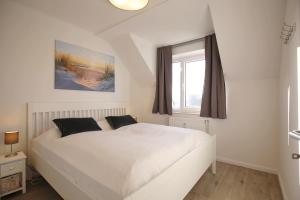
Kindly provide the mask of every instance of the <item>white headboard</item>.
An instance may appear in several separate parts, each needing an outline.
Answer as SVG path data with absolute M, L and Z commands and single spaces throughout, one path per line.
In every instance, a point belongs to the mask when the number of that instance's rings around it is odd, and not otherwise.
M 40 135 L 47 130 L 53 126 L 52 120 L 56 118 L 83 117 L 92 117 L 96 120 L 100 120 L 107 116 L 111 115 L 115 116 L 128 114 L 129 110 L 126 103 L 114 103 L 92 102 L 39 102 L 37 103 L 28 103 L 27 134 L 27 153 L 30 163 L 31 145 L 32 139 Z

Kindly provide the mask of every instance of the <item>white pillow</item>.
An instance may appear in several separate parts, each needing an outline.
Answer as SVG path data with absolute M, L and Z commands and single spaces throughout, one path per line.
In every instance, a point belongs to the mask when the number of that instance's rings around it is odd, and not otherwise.
M 100 128 L 104 131 L 108 131 L 113 130 L 109 124 L 106 120 L 100 120 L 102 121 L 97 121 L 98 124 Z
M 51 128 L 46 131 L 34 139 L 37 141 L 47 141 L 57 139 L 61 137 L 61 133 L 58 128 L 55 127 Z

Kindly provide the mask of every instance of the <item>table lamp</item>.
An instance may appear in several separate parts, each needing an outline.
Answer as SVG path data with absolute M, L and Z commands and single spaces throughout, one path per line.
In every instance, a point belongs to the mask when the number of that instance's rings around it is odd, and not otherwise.
M 12 157 L 17 155 L 17 152 L 13 153 L 12 150 L 12 145 L 18 143 L 19 141 L 19 132 L 17 131 L 12 131 L 8 132 L 5 132 L 5 142 L 3 142 L 7 145 L 11 145 L 11 150 L 10 154 L 8 154 L 4 157 Z

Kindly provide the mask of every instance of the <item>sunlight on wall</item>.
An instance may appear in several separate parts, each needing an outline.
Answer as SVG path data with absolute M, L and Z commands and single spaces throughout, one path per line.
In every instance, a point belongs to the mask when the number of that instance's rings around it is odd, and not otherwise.
M 300 130 L 300 97 L 299 99 L 300 91 L 300 47 L 297 47 L 297 87 L 298 85 L 297 89 L 298 95 L 297 93 L 298 100 L 297 98 L 298 103 L 298 107 L 297 105 L 298 109 L 298 130 Z
M 298 103 L 298 130 L 300 130 L 300 47 L 297 47 L 297 82 L 298 86 L 297 90 L 298 94 L 297 93 L 298 101 L 297 99 Z M 300 159 L 298 162 L 298 169 L 299 167 L 298 172 L 299 176 L 298 179 L 299 187 L 300 185 Z M 300 152 L 300 143 L 298 139 L 298 155 Z
M 287 95 L 287 135 L 288 147 L 290 144 L 290 138 L 289 134 L 290 130 L 290 85 L 288 86 Z
M 298 185 L 300 190 L 300 159 L 298 162 L 298 173 L 299 175 L 298 180 Z M 300 149 L 300 142 L 298 142 L 298 149 Z M 298 153 L 300 153 L 300 150 L 298 150 Z
M 287 93 L 287 136 L 288 146 L 290 146 L 290 134 L 289 136 L 290 128 L 290 102 L 291 90 L 291 86 L 289 85 Z

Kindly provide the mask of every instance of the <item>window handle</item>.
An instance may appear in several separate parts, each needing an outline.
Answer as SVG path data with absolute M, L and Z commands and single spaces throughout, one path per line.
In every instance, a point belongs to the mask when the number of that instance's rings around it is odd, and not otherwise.
M 298 160 L 299 158 L 300 160 L 300 155 L 296 153 L 293 153 L 292 155 L 292 159 Z

